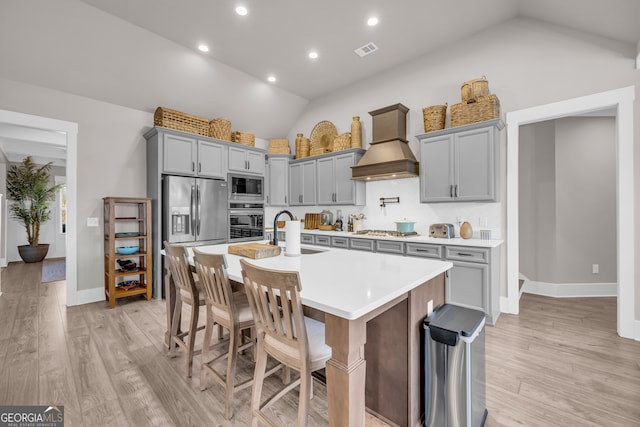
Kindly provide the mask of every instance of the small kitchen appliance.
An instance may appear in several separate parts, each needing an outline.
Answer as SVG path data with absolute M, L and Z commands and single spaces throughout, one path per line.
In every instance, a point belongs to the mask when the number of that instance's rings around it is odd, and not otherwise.
M 453 224 L 445 223 L 439 223 L 437 224 L 431 224 L 429 227 L 429 236 L 436 238 L 454 238 L 455 236 Z

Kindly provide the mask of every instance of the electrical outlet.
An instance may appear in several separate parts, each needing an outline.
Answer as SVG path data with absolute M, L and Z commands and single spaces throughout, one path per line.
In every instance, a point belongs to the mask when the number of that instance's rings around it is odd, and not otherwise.
M 88 217 L 87 220 L 87 227 L 98 227 L 99 225 L 99 219 L 95 217 Z
M 592 274 L 599 274 L 599 264 L 592 264 Z

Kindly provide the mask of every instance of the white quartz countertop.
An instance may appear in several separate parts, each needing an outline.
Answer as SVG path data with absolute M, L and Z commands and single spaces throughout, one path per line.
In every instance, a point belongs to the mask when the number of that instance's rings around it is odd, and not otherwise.
M 308 234 L 332 236 L 381 240 L 388 240 L 408 242 L 427 243 L 443 245 L 448 245 L 492 248 L 500 246 L 504 241 L 496 239 L 491 240 L 452 238 L 451 239 L 439 238 L 433 238 L 425 235 L 406 237 L 384 237 L 359 234 L 348 232 L 325 231 L 314 229 L 303 229 L 300 233 Z M 279 231 L 284 231 L 283 229 L 279 229 Z
M 316 309 L 350 320 L 356 319 L 391 301 L 427 281 L 452 268 L 452 262 L 377 253 L 365 252 L 334 248 L 311 246 L 301 246 L 305 248 L 312 248 L 321 252 L 293 257 L 287 256 L 283 253 L 276 257 L 254 260 L 227 253 L 229 244 L 199 246 L 198 249 L 205 252 L 225 254 L 228 266 L 228 275 L 233 281 L 242 282 L 240 259 L 244 259 L 256 265 L 267 268 L 299 272 L 302 286 L 301 297 L 304 304 Z

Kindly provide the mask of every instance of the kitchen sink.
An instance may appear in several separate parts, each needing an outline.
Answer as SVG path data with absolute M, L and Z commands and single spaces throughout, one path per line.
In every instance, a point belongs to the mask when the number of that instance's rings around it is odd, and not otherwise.
M 320 250 L 308 248 L 301 248 L 301 254 L 315 254 L 323 252 L 325 252 L 324 250 Z

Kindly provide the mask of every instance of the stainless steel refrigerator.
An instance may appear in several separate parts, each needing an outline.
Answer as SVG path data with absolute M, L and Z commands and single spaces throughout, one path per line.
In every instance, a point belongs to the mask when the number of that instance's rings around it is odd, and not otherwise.
M 224 180 L 173 176 L 163 176 L 163 228 L 163 239 L 171 243 L 202 244 L 214 244 L 226 242 L 227 234 L 227 184 Z

